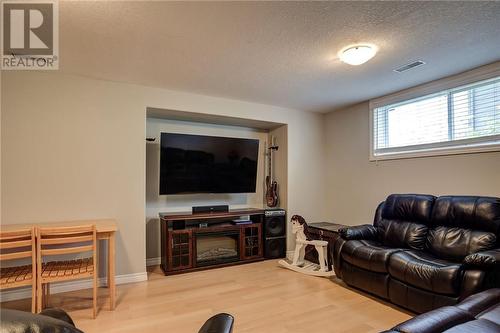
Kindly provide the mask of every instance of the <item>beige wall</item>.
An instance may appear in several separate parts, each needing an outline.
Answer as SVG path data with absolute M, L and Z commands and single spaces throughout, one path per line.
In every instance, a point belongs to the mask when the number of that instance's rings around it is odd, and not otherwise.
M 1 177 L 2 171 L 2 137 L 1 133 L 2 113 L 2 88 L 1 90 L 2 84 L 2 72 L 0 69 L 0 226 L 2 222 L 2 213 L 1 215 L 2 207 L 2 181 Z
M 2 77 L 2 106 L 1 138 L 2 154 L 1 179 L 2 223 L 15 223 L 101 217 L 116 217 L 120 228 L 117 241 L 117 275 L 144 272 L 146 254 L 145 215 L 146 108 L 150 107 L 244 118 L 288 124 L 288 192 L 287 203 L 290 214 L 302 214 L 310 220 L 320 220 L 326 218 L 326 194 L 323 124 L 323 116 L 315 114 L 265 105 L 126 84 L 96 80 L 82 77 L 48 72 L 3 72 Z
M 274 152 L 273 159 L 273 178 L 277 181 L 278 185 L 279 201 L 278 206 L 287 210 L 288 204 L 288 159 L 287 157 L 289 148 L 288 145 L 288 125 L 284 125 L 270 131 L 269 135 L 274 137 L 279 148 Z M 289 251 L 293 250 L 295 246 L 295 237 L 292 233 L 290 226 L 287 230 L 287 247 Z M 289 221 L 291 216 L 290 214 L 287 217 Z
M 144 272 L 145 245 L 144 214 L 144 165 L 145 157 L 144 144 L 145 112 L 143 103 L 133 86 L 123 85 L 45 73 L 20 73 L 13 72 L 2 75 L 2 224 L 114 217 L 118 220 L 120 230 L 117 236 L 116 248 L 117 256 L 117 275 Z
M 392 160 L 369 162 L 369 106 L 366 102 L 348 108 L 330 113 L 326 117 L 326 145 L 327 155 L 329 216 L 339 223 L 352 225 L 372 222 L 375 208 L 389 193 L 427 193 L 436 195 L 451 194 L 464 194 L 500 196 L 500 152 Z

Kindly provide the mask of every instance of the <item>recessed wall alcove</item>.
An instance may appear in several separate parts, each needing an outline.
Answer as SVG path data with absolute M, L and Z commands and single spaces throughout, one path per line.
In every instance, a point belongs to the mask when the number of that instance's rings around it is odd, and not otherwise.
M 267 167 L 266 148 L 273 136 L 280 148 L 274 155 L 273 171 L 274 177 L 279 182 L 280 207 L 287 209 L 287 154 L 288 150 L 287 139 L 288 126 L 286 124 L 252 119 L 204 114 L 194 112 L 153 108 L 147 108 L 146 117 L 146 137 L 156 139 L 151 142 L 146 141 L 146 253 L 148 266 L 159 264 L 160 256 L 160 227 L 158 213 L 163 212 L 179 212 L 190 211 L 193 206 L 227 204 L 233 209 L 238 208 L 264 208 L 265 180 Z M 159 195 L 160 136 L 161 132 L 244 138 L 259 139 L 259 156 L 257 172 L 256 193 L 220 194 L 199 194 Z

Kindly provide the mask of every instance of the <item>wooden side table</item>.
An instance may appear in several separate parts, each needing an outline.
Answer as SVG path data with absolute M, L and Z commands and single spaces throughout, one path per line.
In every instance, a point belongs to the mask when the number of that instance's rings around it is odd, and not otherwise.
M 339 236 L 339 229 L 347 227 L 346 225 L 338 224 L 331 222 L 318 222 L 316 223 L 308 223 L 308 231 L 311 237 L 316 240 L 323 240 L 328 241 L 328 265 L 331 267 L 333 264 L 333 258 L 331 257 L 331 253 L 335 242 Z M 305 259 L 311 262 L 318 264 L 318 255 L 313 246 L 307 246 L 305 250 Z

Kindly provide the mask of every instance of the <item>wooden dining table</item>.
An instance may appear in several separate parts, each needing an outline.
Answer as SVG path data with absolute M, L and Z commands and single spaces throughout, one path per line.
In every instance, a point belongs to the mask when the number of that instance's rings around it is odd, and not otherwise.
M 96 227 L 96 236 L 98 240 L 107 240 L 107 265 L 108 269 L 107 278 L 107 285 L 109 289 L 110 309 L 114 311 L 116 295 L 115 274 L 115 235 L 118 229 L 116 220 L 112 219 L 95 219 L 91 220 L 79 220 L 50 222 L 34 223 L 12 224 L 2 224 L 0 227 L 2 231 L 14 231 L 34 227 L 67 227 L 79 225 L 85 225 L 94 224 Z M 99 250 L 99 243 L 98 245 L 98 252 Z

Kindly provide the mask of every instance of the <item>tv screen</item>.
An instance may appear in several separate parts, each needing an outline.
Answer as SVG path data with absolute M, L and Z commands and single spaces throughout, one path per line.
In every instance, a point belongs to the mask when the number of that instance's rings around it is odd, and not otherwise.
M 215 193 L 246 193 L 255 192 L 256 187 L 259 140 L 182 134 L 161 133 L 160 176 L 160 194 Z

